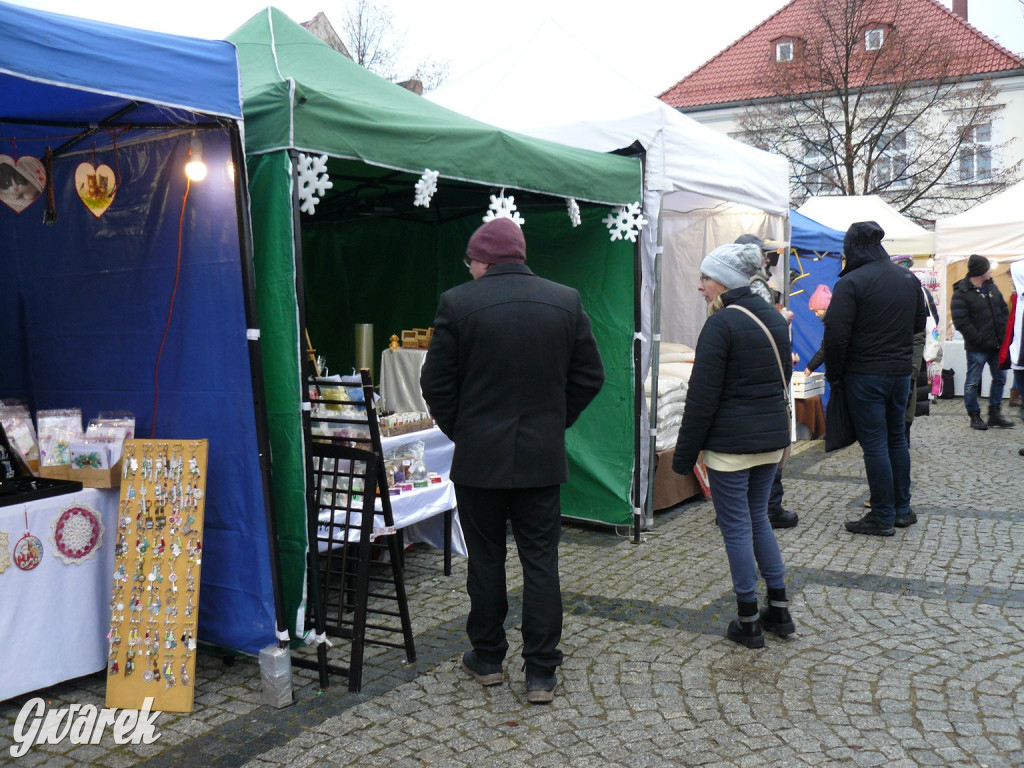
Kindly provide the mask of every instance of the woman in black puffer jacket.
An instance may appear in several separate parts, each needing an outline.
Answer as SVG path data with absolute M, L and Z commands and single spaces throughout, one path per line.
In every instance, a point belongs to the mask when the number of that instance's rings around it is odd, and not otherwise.
M 766 512 L 770 487 L 784 450 L 790 443 L 790 422 L 787 410 L 788 382 L 791 375 L 791 348 L 787 322 L 777 310 L 751 291 L 747 283 L 760 267 L 762 256 L 757 246 L 731 244 L 714 249 L 702 262 L 699 290 L 713 310 L 698 338 L 682 421 L 673 458 L 673 470 L 680 474 L 691 473 L 703 449 L 716 517 L 724 541 L 738 606 L 738 618 L 729 624 L 727 638 L 751 648 L 764 647 L 762 628 L 785 638 L 796 630 L 788 611 L 781 554 Z M 768 588 L 767 607 L 758 613 L 756 588 L 760 572 Z

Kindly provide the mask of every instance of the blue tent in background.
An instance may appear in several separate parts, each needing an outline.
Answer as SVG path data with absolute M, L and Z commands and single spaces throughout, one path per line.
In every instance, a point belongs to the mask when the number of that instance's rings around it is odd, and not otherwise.
M 793 350 L 801 357 L 797 369 L 802 370 L 820 347 L 823 334 L 823 324 L 807 304 L 817 285 L 824 284 L 831 289 L 838 279 L 841 266 L 844 233 L 829 228 L 791 209 L 790 214 L 791 232 L 790 271 L 790 308 L 793 312 Z M 827 402 L 827 390 L 822 399 Z
M 100 411 L 133 411 L 137 437 L 209 440 L 198 636 L 201 641 L 255 654 L 276 639 L 277 607 L 269 507 L 269 452 L 266 441 L 258 326 L 255 318 L 236 49 L 229 43 L 168 35 L 27 9 L 0 2 L 0 135 L 5 139 L 0 160 L 0 319 L 0 396 L 25 399 L 32 410 L 79 406 L 86 422 Z M 182 168 L 197 138 L 210 173 L 202 183 L 188 183 Z M 105 210 L 86 207 L 85 168 L 104 181 Z

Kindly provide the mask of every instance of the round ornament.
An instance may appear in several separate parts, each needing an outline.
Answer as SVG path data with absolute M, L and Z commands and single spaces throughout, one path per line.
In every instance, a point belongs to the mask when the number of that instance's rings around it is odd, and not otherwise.
M 42 559 L 43 551 L 43 544 L 39 538 L 27 531 L 18 541 L 15 545 L 13 552 L 13 557 L 15 565 L 21 570 L 28 571 L 33 569 L 38 566 Z
M 54 545 L 55 550 L 54 554 L 68 564 L 80 564 L 92 558 L 101 545 L 103 528 L 99 513 L 85 504 L 72 504 L 64 509 L 54 521 L 50 538 Z

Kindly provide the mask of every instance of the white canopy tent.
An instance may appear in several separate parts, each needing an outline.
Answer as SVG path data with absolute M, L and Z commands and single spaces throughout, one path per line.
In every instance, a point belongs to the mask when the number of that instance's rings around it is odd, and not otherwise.
M 1024 258 L 1024 182 L 1020 182 L 997 195 L 959 215 L 937 220 L 935 227 L 935 255 L 936 267 L 943 281 L 943 313 L 948 309 L 952 285 L 966 274 L 966 261 L 971 254 L 979 254 L 993 261 L 993 272 L 996 283 L 1005 296 L 1014 292 L 1008 273 L 1009 263 Z
M 649 223 L 641 237 L 642 286 L 640 299 L 642 347 L 639 383 L 650 369 L 656 391 L 658 341 L 665 340 L 694 346 L 707 314 L 705 304 L 696 291 L 701 260 L 708 251 L 748 231 L 776 241 L 788 241 L 788 172 L 785 160 L 739 142 L 695 122 L 642 90 L 576 41 L 556 23 L 548 21 L 516 47 L 505 50 L 464 77 L 426 96 L 453 110 L 500 127 L 573 146 L 606 152 L 638 147 L 644 151 L 645 175 L 644 214 Z M 640 498 L 649 500 L 648 475 L 652 474 L 647 456 L 653 444 L 646 421 L 641 418 Z M 647 504 L 645 524 L 651 522 L 651 507 Z
M 882 244 L 890 255 L 931 255 L 935 253 L 935 235 L 902 214 L 876 195 L 858 196 L 827 196 L 810 198 L 799 208 L 798 212 L 830 228 L 845 232 L 852 223 L 862 221 L 876 221 L 886 233 Z
M 1024 258 L 1024 182 L 1020 182 L 998 195 L 958 215 L 937 220 L 935 227 L 935 256 L 948 262 L 966 259 L 972 254 L 980 254 L 992 259 L 1014 259 Z

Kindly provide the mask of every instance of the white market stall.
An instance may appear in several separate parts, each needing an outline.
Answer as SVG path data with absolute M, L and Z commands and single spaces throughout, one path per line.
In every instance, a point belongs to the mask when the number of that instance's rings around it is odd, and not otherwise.
M 947 321 L 952 286 L 966 275 L 966 262 L 970 255 L 978 254 L 990 259 L 995 282 L 1005 297 L 1013 293 L 1009 272 L 1010 263 L 1024 258 L 1024 182 L 1019 182 L 998 195 L 958 215 L 937 220 L 935 227 L 935 266 L 942 278 L 941 327 L 945 327 L 947 341 L 944 353 L 944 367 L 954 369 L 954 383 L 956 394 L 962 394 L 965 375 L 965 366 L 962 340 L 952 340 L 953 328 Z M 982 393 L 987 394 L 989 377 L 987 368 L 983 376 Z M 1008 385 L 1004 394 L 1010 393 Z
M 898 211 L 876 195 L 858 196 L 827 196 L 810 198 L 796 211 L 828 227 L 845 233 L 852 223 L 862 221 L 876 221 L 885 232 L 882 245 L 890 255 L 932 255 L 935 251 L 935 235 Z
M 661 340 L 694 346 L 707 312 L 696 290 L 700 261 L 708 251 L 748 231 L 773 240 L 787 240 L 788 176 L 785 160 L 739 142 L 695 122 L 640 89 L 549 21 L 518 47 L 501 52 L 468 75 L 426 96 L 471 117 L 521 133 L 578 147 L 607 152 L 641 150 L 644 159 L 645 179 L 643 211 L 649 223 L 641 237 L 642 289 L 639 299 L 642 331 L 635 356 L 638 423 L 638 441 L 634 501 L 646 525 L 652 520 L 648 479 L 653 474 L 648 457 L 652 444 L 642 387 L 647 371 L 651 368 L 652 391 L 657 391 L 658 345 Z

